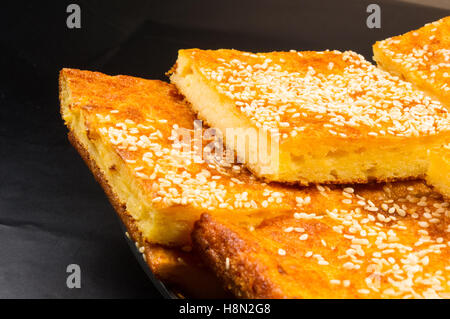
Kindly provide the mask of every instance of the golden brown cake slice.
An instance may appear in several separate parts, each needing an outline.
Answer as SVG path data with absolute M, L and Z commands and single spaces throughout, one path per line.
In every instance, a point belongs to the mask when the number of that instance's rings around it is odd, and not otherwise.
M 429 98 L 409 84 L 377 68 L 353 52 L 326 51 L 322 52 L 292 52 L 250 53 L 233 50 L 208 50 L 190 49 L 180 50 L 176 64 L 172 70 L 171 80 L 191 104 L 194 111 L 211 126 L 221 131 L 229 148 L 235 149 L 238 156 L 255 175 L 273 181 L 308 183 L 341 183 L 396 180 L 424 176 L 427 168 L 427 149 L 441 144 L 450 137 L 449 113 L 442 104 Z
M 365 243 L 360 236 L 386 244 L 382 256 L 395 246 L 399 249 L 410 244 L 398 235 L 399 241 L 395 239 L 396 232 L 411 229 L 408 223 L 401 224 L 406 211 L 411 220 L 421 220 L 418 240 L 425 241 L 418 248 L 428 247 L 419 260 L 424 263 L 429 254 L 429 263 L 440 269 L 431 277 L 423 275 L 424 285 L 433 284 L 433 289 L 437 289 L 447 277 L 448 266 L 441 267 L 441 261 L 431 256 L 445 256 L 449 237 L 434 238 L 443 232 L 441 221 L 447 213 L 447 204 L 439 200 L 422 183 L 409 185 L 410 198 L 402 183 L 386 191 L 395 201 L 385 198 L 381 207 L 377 201 L 384 194 L 365 187 L 355 192 L 352 188 L 324 187 L 297 188 L 275 184 L 267 184 L 257 180 L 238 165 L 231 165 L 208 156 L 200 161 L 195 155 L 210 140 L 202 141 L 199 148 L 193 125 L 194 118 L 188 106 L 172 85 L 163 82 L 140 79 L 126 76 L 109 76 L 95 72 L 65 69 L 60 74 L 61 111 L 68 127 L 70 140 L 93 172 L 128 229 L 129 234 L 139 247 L 151 269 L 160 278 L 181 287 L 195 296 L 222 296 L 213 278 L 201 265 L 195 255 L 162 245 L 182 246 L 191 245 L 190 236 L 194 221 L 203 213 L 240 227 L 242 233 L 257 231 L 272 220 L 321 221 L 323 212 L 340 208 L 336 213 L 339 218 L 349 219 L 335 224 L 332 231 L 348 230 L 349 235 L 343 238 L 352 239 L 352 250 L 347 253 L 357 255 L 348 259 L 357 267 L 365 257 L 359 255 L 358 244 L 364 249 Z M 323 228 L 330 237 L 324 238 L 325 244 L 334 247 L 342 242 L 327 227 Z M 272 235 L 278 237 L 276 228 L 264 238 L 254 240 L 265 248 Z M 241 241 L 243 251 L 251 250 L 255 243 Z M 358 221 L 362 228 L 354 221 L 355 214 L 366 214 L 367 218 Z M 331 251 L 325 258 L 340 260 L 341 256 Z M 196 231 L 196 240 L 213 238 Z M 363 226 L 368 223 L 375 230 L 385 231 L 374 234 Z M 277 296 L 276 291 L 267 286 L 267 296 Z M 278 254 L 274 258 L 269 253 L 267 262 L 277 262 Z M 260 276 L 246 278 L 256 284 Z M 303 231 L 297 227 L 291 229 L 301 236 Z M 313 277 L 321 287 L 323 279 Z M 214 249 L 205 249 L 205 257 Z M 417 257 L 405 255 L 406 261 Z M 406 246 L 402 252 L 413 252 Z M 402 276 L 402 268 L 395 273 Z M 235 265 L 230 257 L 230 268 Z M 224 237 L 218 232 L 216 239 Z M 395 222 L 395 227 L 385 228 Z M 284 254 L 277 246 L 276 252 Z M 298 294 L 304 295 L 303 290 L 298 290 Z M 324 296 L 319 292 L 315 297 Z M 178 136 L 186 138 L 178 141 Z M 319 256 L 312 256 L 319 261 Z M 432 241 L 427 241 L 429 235 Z
M 431 96 L 439 100 L 448 108 L 450 108 L 450 16 L 437 21 L 430 23 L 419 29 L 381 41 L 376 42 L 373 47 L 374 59 L 377 63 L 379 67 L 412 83 L 418 88 L 424 91 Z
M 178 247 L 169 247 L 151 243 L 143 237 L 142 232 L 135 220 L 127 210 L 126 204 L 120 201 L 116 193 L 114 193 L 105 175 L 90 155 L 87 150 L 76 137 L 72 130 L 68 135 L 70 141 L 74 147 L 79 153 L 90 169 L 96 179 L 103 188 L 111 203 L 125 226 L 127 230 L 126 235 L 135 242 L 136 247 L 142 255 L 143 260 L 147 263 L 153 274 L 157 279 L 161 280 L 174 292 L 181 296 L 187 296 L 195 298 L 222 298 L 230 296 L 223 289 L 216 277 L 205 267 L 196 254 L 183 250 Z M 75 72 L 71 76 L 81 76 L 83 72 L 77 73 L 76 70 L 70 70 Z
M 361 185 L 353 187 L 322 187 L 319 192 L 311 192 L 309 202 L 303 205 L 304 212 L 266 218 L 257 224 L 247 224 L 206 214 L 196 224 L 193 234 L 194 249 L 199 252 L 203 259 L 237 296 L 245 298 L 450 298 L 450 218 L 449 203 L 422 182 L 418 181 L 387 184 Z
M 448 198 L 450 198 L 450 144 L 449 144 L 436 149 L 430 150 L 430 165 L 428 170 L 426 179 L 428 183 L 434 187 L 438 191 Z
M 269 185 L 257 179 L 239 165 L 227 162 L 214 151 L 208 152 L 211 142 L 207 128 L 194 129 L 194 116 L 187 104 L 173 85 L 159 81 L 147 80 L 125 76 L 108 76 L 101 73 L 68 69 L 62 69 L 60 76 L 60 94 L 62 114 L 77 149 L 89 163 L 94 163 L 98 170 L 91 169 L 95 175 L 103 176 L 101 183 L 109 196 L 117 206 L 127 212 L 145 242 L 181 247 L 190 245 L 190 235 L 194 222 L 205 212 L 238 220 L 265 218 L 296 210 L 299 196 L 303 196 L 304 190 L 277 184 Z

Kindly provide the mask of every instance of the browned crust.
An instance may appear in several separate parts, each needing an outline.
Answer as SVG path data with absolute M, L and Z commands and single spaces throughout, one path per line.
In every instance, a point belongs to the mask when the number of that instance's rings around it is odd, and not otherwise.
M 380 277 L 380 290 L 373 291 L 370 296 L 360 292 L 361 284 L 367 278 L 366 271 L 344 270 L 340 258 L 350 246 L 346 241 L 347 239 L 331 228 L 337 225 L 334 221 L 302 220 L 293 225 L 293 217 L 283 216 L 279 218 L 267 219 L 250 230 L 246 225 L 204 214 L 195 224 L 192 234 L 192 240 L 195 250 L 206 264 L 211 268 L 229 290 L 239 297 L 246 298 L 389 298 L 381 292 L 390 287 L 389 277 Z M 414 221 L 414 217 L 405 217 L 404 224 L 408 231 L 407 235 L 401 235 L 399 242 L 408 245 L 417 240 L 419 227 Z M 443 271 L 448 263 L 448 251 L 443 251 L 441 256 L 437 255 L 431 258 L 426 276 L 437 271 Z M 300 224 L 312 238 L 310 242 L 298 242 L 284 228 Z M 308 251 L 323 256 L 330 262 L 331 268 L 325 269 L 303 256 Z M 445 237 L 445 230 L 442 226 L 446 225 L 444 216 L 443 225 L 430 227 L 428 233 L 432 238 Z M 332 278 L 348 279 L 351 285 L 343 287 L 330 284 Z M 286 256 L 280 257 L 276 250 L 283 241 Z M 402 188 L 409 188 L 408 183 L 393 192 L 393 196 L 401 197 Z M 418 197 L 425 196 L 420 186 L 427 187 L 423 184 L 416 184 Z M 394 259 L 407 258 L 407 253 L 392 254 Z M 450 296 L 446 291 L 442 291 L 442 296 Z M 374 198 L 380 193 L 373 191 Z M 385 226 L 386 233 L 391 226 Z M 343 278 L 338 274 L 346 272 Z M 323 242 L 332 244 L 323 246 Z M 366 256 L 372 255 L 369 251 Z M 322 209 L 318 205 L 317 210 Z
M 159 245 L 149 243 L 145 241 L 133 217 L 127 212 L 125 204 L 120 202 L 117 195 L 113 191 L 100 168 L 99 168 L 86 149 L 78 139 L 73 132 L 68 132 L 68 139 L 80 155 L 93 174 L 96 180 L 102 187 L 109 201 L 124 224 L 131 239 L 137 243 L 140 247 L 144 247 L 144 252 L 145 260 L 150 269 L 156 277 L 176 289 L 182 295 L 197 298 L 217 298 L 230 297 L 224 290 L 214 275 L 207 270 L 195 254 L 186 252 L 173 248 L 169 248 Z
M 435 187 L 436 186 L 429 182 L 428 181 L 425 177 L 424 182 L 429 188 L 435 192 L 440 194 L 441 195 L 443 199 L 448 200 L 450 201 L 450 196 L 447 196 L 447 195 L 443 193 Z
M 198 222 L 196 222 L 192 235 L 194 247 L 203 260 L 223 282 L 226 289 L 232 291 L 235 296 L 242 298 L 260 298 L 275 299 L 285 298 L 280 289 L 273 284 L 264 274 L 264 269 L 247 254 L 251 249 L 237 234 L 225 226 L 215 221 L 207 214 L 203 214 Z M 225 262 L 228 257 L 230 261 L 228 268 Z

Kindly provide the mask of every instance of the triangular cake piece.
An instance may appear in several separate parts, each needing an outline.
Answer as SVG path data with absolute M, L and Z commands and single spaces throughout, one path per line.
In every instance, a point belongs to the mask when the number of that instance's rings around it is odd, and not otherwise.
M 190 235 L 194 222 L 205 212 L 238 220 L 253 219 L 258 220 L 265 217 L 299 210 L 298 198 L 306 197 L 311 190 L 276 184 L 268 184 L 257 179 L 241 165 L 230 163 L 209 147 L 213 141 L 208 136 L 208 127 L 194 127 L 196 119 L 189 106 L 173 85 L 161 81 L 140 79 L 127 76 L 110 76 L 95 72 L 63 69 L 60 76 L 60 94 L 62 115 L 78 150 L 84 149 L 104 177 L 103 184 L 109 198 L 119 207 L 123 207 L 130 216 L 146 242 L 181 247 L 190 245 Z

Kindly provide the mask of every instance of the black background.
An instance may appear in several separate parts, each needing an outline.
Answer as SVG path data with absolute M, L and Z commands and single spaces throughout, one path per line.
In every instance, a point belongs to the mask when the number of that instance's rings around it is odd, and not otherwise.
M 0 298 L 103 298 L 160 297 L 128 248 L 114 212 L 103 193 L 78 155 L 68 143 L 65 128 L 59 114 L 57 79 L 59 70 L 64 66 L 99 71 L 110 74 L 125 74 L 149 78 L 167 80 L 164 74 L 174 63 L 179 48 L 232 48 L 254 51 L 287 50 L 321 50 L 326 49 L 355 50 L 371 60 L 371 45 L 377 40 L 403 33 L 450 14 L 447 10 L 392 1 L 376 1 L 381 7 L 381 29 L 367 29 L 366 24 L 366 6 L 372 2 L 362 0 L 328 1 L 270 1 L 266 0 L 240 1 L 235 0 L 221 1 L 79 1 L 66 1 L 0 4 L 0 289 Z M 66 266 L 73 263 L 80 264 L 82 273 L 82 289 L 66 288 Z M 81 29 L 67 29 L 66 24 L 68 3 L 78 3 L 81 8 Z

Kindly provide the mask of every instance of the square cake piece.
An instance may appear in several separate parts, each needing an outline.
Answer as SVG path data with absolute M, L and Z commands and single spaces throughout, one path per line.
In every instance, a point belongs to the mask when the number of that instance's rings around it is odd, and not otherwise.
M 311 202 L 303 207 L 309 214 L 290 214 L 268 218 L 257 224 L 249 225 L 238 223 L 231 219 L 223 220 L 219 216 L 205 215 L 196 224 L 193 234 L 194 249 L 236 295 L 243 298 L 439 298 L 450 298 L 450 220 L 449 202 L 420 181 L 387 184 L 361 185 L 344 188 L 321 188 L 320 192 L 311 195 Z
M 430 165 L 428 170 L 426 179 L 428 183 L 434 187 L 438 191 L 444 195 L 445 197 L 450 198 L 450 144 L 431 150 L 430 151 Z
M 177 62 L 171 71 L 171 80 L 191 104 L 194 111 L 212 127 L 219 129 L 230 149 L 234 149 L 239 159 L 257 176 L 267 180 L 302 184 L 317 183 L 349 183 L 375 181 L 387 181 L 423 177 L 427 169 L 427 150 L 441 144 L 450 137 L 450 116 L 446 108 L 439 102 L 433 100 L 403 81 L 377 68 L 356 53 L 339 51 L 250 53 L 233 50 L 208 50 L 191 49 L 179 51 Z
M 440 20 L 428 24 L 417 30 L 411 31 L 402 35 L 392 37 L 385 40 L 376 42 L 373 47 L 374 59 L 377 63 L 379 67 L 412 83 L 418 88 L 422 90 L 432 97 L 438 99 L 448 108 L 450 108 L 450 15 Z

